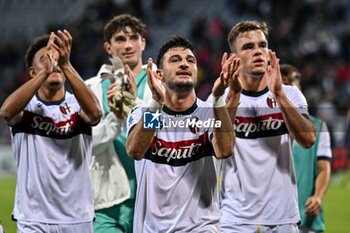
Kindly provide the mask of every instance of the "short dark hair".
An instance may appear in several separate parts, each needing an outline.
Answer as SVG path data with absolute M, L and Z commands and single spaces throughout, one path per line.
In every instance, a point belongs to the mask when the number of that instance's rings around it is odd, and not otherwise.
M 301 74 L 298 69 L 294 66 L 290 64 L 281 64 L 280 67 L 280 69 L 282 77 L 284 84 L 288 85 L 292 85 L 295 81 L 299 81 L 298 82 L 301 80 Z
M 195 53 L 193 46 L 190 41 L 180 36 L 173 36 L 171 39 L 164 44 L 162 46 L 159 51 L 156 64 L 158 68 L 162 68 L 162 65 L 164 54 L 168 51 L 173 48 L 182 48 L 191 50 L 193 53 L 194 55 Z
M 269 33 L 269 29 L 266 23 L 265 22 L 253 21 L 242 21 L 233 26 L 228 35 L 228 41 L 231 51 L 235 51 L 235 43 L 237 38 L 239 34 L 249 31 L 257 30 L 261 30 L 262 31 L 266 38 L 268 38 Z
M 129 14 L 123 14 L 116 16 L 109 21 L 105 26 L 104 29 L 104 38 L 106 42 L 110 42 L 111 39 L 114 33 L 123 30 L 127 27 L 131 27 L 132 31 L 137 33 L 141 35 L 141 37 L 145 38 L 146 34 L 146 25 L 138 18 Z
M 29 69 L 33 64 L 33 59 L 36 53 L 41 49 L 47 46 L 48 41 L 50 36 L 48 35 L 43 35 L 41 36 L 36 38 L 33 42 L 29 47 L 26 52 L 25 57 L 25 61 L 26 69 Z

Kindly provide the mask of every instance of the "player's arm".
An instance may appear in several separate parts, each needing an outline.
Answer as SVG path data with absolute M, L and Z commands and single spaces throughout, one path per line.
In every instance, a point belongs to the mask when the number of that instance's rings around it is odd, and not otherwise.
M 275 97 L 281 110 L 283 115 L 283 118 L 285 122 L 289 132 L 291 135 L 302 147 L 307 148 L 311 147 L 314 143 L 316 138 L 316 128 L 311 121 L 302 115 L 294 106 L 288 99 L 284 93 Z
M 239 87 L 240 83 L 238 76 L 240 71 L 239 66 L 239 60 L 234 57 L 225 62 L 227 54 L 226 56 L 224 53 L 222 65 L 222 70 L 219 78 L 215 82 L 212 91 L 213 100 L 214 108 L 214 116 L 215 120 L 221 121 L 221 128 L 213 128 L 213 137 L 212 142 L 216 157 L 219 158 L 226 158 L 232 155 L 233 151 L 233 147 L 235 143 L 235 135 L 231 121 L 232 118 L 235 118 L 236 109 L 237 105 L 232 105 L 237 103 L 235 102 L 238 100 L 233 97 L 228 100 L 228 106 L 233 107 L 233 113 L 231 113 L 231 119 L 227 107 L 227 103 L 226 103 L 223 95 L 226 88 L 230 85 L 230 91 L 239 93 L 240 91 Z
M 212 142 L 215 154 L 217 158 L 226 158 L 232 155 L 233 153 L 233 147 L 235 139 L 232 125 L 224 100 L 222 100 L 222 105 L 217 107 L 214 107 L 214 116 L 215 120 L 217 120 L 221 121 L 221 127 L 219 128 L 214 127 L 213 132 L 213 137 Z M 222 98 L 224 97 L 219 97 Z M 219 99 L 218 102 L 220 101 Z
M 314 216 L 318 215 L 325 195 L 329 185 L 330 179 L 331 168 L 330 163 L 332 155 L 330 136 L 326 123 L 322 121 L 322 126 L 318 138 L 319 138 L 317 152 L 317 174 L 314 185 L 315 189 L 314 194 L 306 200 L 306 214 L 310 216 Z
M 93 155 L 101 155 L 105 150 L 109 148 L 114 139 L 122 132 L 124 127 L 126 119 L 122 118 L 118 118 L 122 113 L 121 108 L 118 113 L 115 108 L 111 108 L 112 102 L 112 98 L 117 92 L 118 87 L 116 82 L 112 82 L 107 91 L 107 99 L 103 93 L 101 81 L 101 77 L 95 77 L 90 79 L 85 82 L 87 85 L 96 96 L 99 100 L 100 104 L 100 108 L 103 109 L 103 104 L 108 104 L 109 108 L 109 112 L 104 112 L 103 116 L 98 124 L 92 127 L 93 143 Z
M 305 213 L 309 216 L 315 216 L 319 214 L 323 199 L 325 195 L 328 188 L 330 177 L 330 161 L 328 160 L 318 160 L 317 163 L 317 177 L 315 183 L 315 191 L 314 195 L 308 198 L 305 203 L 306 207 Z
M 31 99 L 39 89 L 44 81 L 47 79 L 53 68 L 53 66 L 49 58 L 47 53 L 43 57 L 39 58 L 44 65 L 42 69 L 40 69 L 36 74 L 33 67 L 29 67 L 29 73 L 31 74 L 32 78 L 21 86 L 8 97 L 4 102 L 0 110 L 0 117 L 6 120 L 10 125 L 19 122 L 21 119 L 23 114 L 23 110 L 27 105 Z
M 283 118 L 286 125 L 290 134 L 302 147 L 307 148 L 311 147 L 314 143 L 316 139 L 316 128 L 311 121 L 303 116 L 295 107 L 290 101 L 287 97 L 282 87 L 282 81 L 279 64 L 279 60 L 276 56 L 275 53 L 270 50 L 270 61 L 269 74 L 267 80 L 268 88 L 274 95 L 278 103 L 279 107 L 282 112 Z
M 137 112 L 131 112 L 129 116 L 128 123 L 128 135 L 126 145 L 127 152 L 129 156 L 136 160 L 141 160 L 149 147 L 152 141 L 155 134 L 156 129 L 144 129 L 143 124 L 143 118 L 142 109 L 138 109 L 141 113 L 137 115 Z M 147 81 L 152 93 L 153 100 L 149 105 L 147 110 L 151 112 L 160 112 L 163 106 L 164 102 L 165 94 L 165 90 L 163 86 L 158 82 L 159 78 L 156 73 L 152 69 L 152 65 L 153 63 L 150 57 L 147 64 L 147 74 L 148 78 Z M 131 122 L 130 117 L 134 118 L 138 118 L 140 120 L 134 125 L 130 126 Z
M 48 73 L 44 70 L 39 71 L 37 75 L 33 78 L 28 81 L 11 94 L 5 101 L 2 106 L 0 110 L 0 116 L 6 120 L 9 124 L 13 124 L 19 121 L 23 114 L 23 110 L 48 76 Z
M 155 135 L 156 129 L 149 128 L 145 129 L 143 125 L 144 120 L 143 117 L 143 111 L 141 107 L 140 107 L 130 113 L 127 121 L 128 125 L 128 134 L 127 138 L 126 145 L 127 154 L 132 158 L 136 160 L 139 160 L 143 158 L 147 150 L 148 150 Z M 153 116 L 154 115 L 160 112 L 163 106 L 164 105 L 154 100 L 147 106 L 147 112 L 154 112 Z
M 237 109 L 239 104 L 240 96 L 243 86 L 239 76 L 240 70 L 241 72 L 240 60 L 241 59 L 237 58 L 236 54 L 231 54 L 229 58 L 227 60 L 227 53 L 224 53 L 221 64 L 222 66 L 222 70 L 226 72 L 229 68 L 231 69 L 233 68 L 235 72 L 234 73 L 230 82 L 229 83 L 229 91 L 226 98 L 226 104 L 232 125 L 234 125 L 234 123 L 236 116 Z
M 97 99 L 93 92 L 89 89 L 80 76 L 76 71 L 71 64 L 69 60 L 72 42 L 72 38 L 69 32 L 65 30 L 63 32 L 59 30 L 58 32 L 59 36 L 52 34 L 53 38 L 52 47 L 56 49 L 59 53 L 59 57 L 58 64 L 67 79 L 78 102 L 81 108 L 81 116 L 86 123 L 93 125 L 97 124 L 102 116 L 102 112 Z
M 93 154 L 101 154 L 113 141 L 118 135 L 122 132 L 124 124 L 123 123 L 124 120 L 117 119 L 113 115 L 113 113 L 109 113 L 105 118 L 101 119 L 101 120 L 96 126 L 92 127 L 93 141 L 92 139 L 93 145 Z
M 122 131 L 125 126 L 125 119 L 121 119 L 117 118 L 113 112 L 109 112 L 106 116 L 104 116 L 96 126 L 92 127 L 93 143 L 93 153 L 96 154 L 100 154 L 110 146 L 110 145 L 113 141 Z
M 331 171 L 330 162 L 331 161 L 327 160 L 319 159 L 317 162 L 317 176 L 315 184 L 315 194 L 313 195 L 320 197 L 320 198 L 322 201 L 327 191 L 329 184 Z
M 136 160 L 139 160 L 143 158 L 147 150 L 150 146 L 155 134 L 155 129 L 144 129 L 143 124 L 143 117 L 141 117 L 140 121 L 132 128 L 127 137 L 126 146 L 127 154 L 132 158 Z
M 232 125 L 234 125 L 236 116 L 237 109 L 239 104 L 240 97 L 240 93 L 235 93 L 230 91 L 227 96 L 226 101 L 226 106 L 228 110 L 229 115 Z
M 92 92 L 85 84 L 79 75 L 71 65 L 72 64 L 68 64 L 61 67 L 66 77 L 79 104 L 81 108 L 81 116 L 85 122 L 92 125 L 96 125 L 99 121 L 102 115 L 101 109 L 99 105 L 96 96 Z

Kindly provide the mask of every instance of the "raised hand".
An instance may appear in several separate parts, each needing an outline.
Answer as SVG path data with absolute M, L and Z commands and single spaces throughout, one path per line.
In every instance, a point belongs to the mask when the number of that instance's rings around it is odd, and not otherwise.
M 118 118 L 123 119 L 128 115 L 130 111 L 136 104 L 136 84 L 134 75 L 129 66 L 125 64 L 124 68 L 124 72 L 127 78 L 127 83 L 122 83 L 122 86 L 118 86 L 121 84 L 118 82 L 112 82 L 109 88 L 107 93 L 108 105 L 110 109 Z
M 282 91 L 282 79 L 280 71 L 279 59 L 277 58 L 276 53 L 271 50 L 269 50 L 270 64 L 268 67 L 267 84 L 268 87 L 271 92 L 276 96 L 278 96 Z
M 239 77 L 239 74 L 242 68 L 242 67 L 240 64 L 240 59 L 235 55 L 237 54 L 231 54 L 228 60 L 226 61 L 222 60 L 225 62 L 223 64 L 222 62 L 223 70 L 226 65 L 226 63 L 231 64 L 233 64 L 229 67 L 233 70 L 231 71 L 232 75 L 231 78 L 229 80 L 230 91 L 234 93 L 232 94 L 236 94 L 241 92 L 243 88 L 243 85 Z
M 136 96 L 136 92 L 137 86 L 135 80 L 135 76 L 128 65 L 126 64 L 125 63 L 124 70 L 126 77 L 127 75 L 128 84 L 130 84 L 128 89 L 126 90 L 129 91 L 135 98 Z
M 45 64 L 45 68 L 48 73 L 51 73 L 55 68 L 56 70 L 58 62 L 59 56 L 59 54 L 57 50 L 52 46 L 54 43 L 54 35 L 55 34 L 51 33 L 49 39 L 49 40 L 46 47 L 47 47 L 47 61 L 49 61 Z
M 122 102 L 120 101 L 115 101 L 114 97 L 116 96 L 118 92 L 121 92 L 118 89 L 118 84 L 115 82 L 111 84 L 108 89 L 107 94 L 108 105 L 110 109 L 118 118 L 122 119 L 124 118 L 122 108 Z
M 220 96 L 224 94 L 226 88 L 230 85 L 230 89 L 235 92 L 237 93 L 241 91 L 242 89 L 242 84 L 239 78 L 239 73 L 241 69 L 240 63 L 240 59 L 236 57 L 236 55 L 235 54 L 231 54 L 229 58 L 227 58 L 227 53 L 224 53 L 222 58 L 221 67 L 222 65 L 222 70 L 219 77 L 215 82 L 213 86 L 212 92 L 213 96 Z
M 58 66 L 66 65 L 69 64 L 72 42 L 72 37 L 68 31 L 63 29 L 63 33 L 61 30 L 58 30 L 58 37 L 55 33 L 51 33 L 50 38 L 50 45 L 51 49 L 53 48 L 57 51 L 59 56 L 58 59 Z
M 230 56 L 228 56 L 227 52 L 224 52 L 224 53 L 222 57 L 221 64 L 222 70 L 223 72 L 227 72 L 228 70 L 228 65 L 232 62 L 235 57 L 236 59 L 236 55 L 233 53 L 230 54 Z
M 165 89 L 163 85 L 159 82 L 159 77 L 158 77 L 157 73 L 152 70 L 152 59 L 150 58 L 148 59 L 147 68 L 147 73 L 148 79 L 147 81 L 152 93 L 152 96 L 154 100 L 161 104 L 164 104 L 165 96 Z

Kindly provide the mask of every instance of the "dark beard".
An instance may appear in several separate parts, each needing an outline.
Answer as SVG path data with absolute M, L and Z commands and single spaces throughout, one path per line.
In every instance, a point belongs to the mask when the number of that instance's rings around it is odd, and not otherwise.
M 174 84 L 170 86 L 170 90 L 171 89 L 179 93 L 186 93 L 192 91 L 194 88 L 194 83 L 192 83 L 188 82 L 190 83 L 174 83 Z

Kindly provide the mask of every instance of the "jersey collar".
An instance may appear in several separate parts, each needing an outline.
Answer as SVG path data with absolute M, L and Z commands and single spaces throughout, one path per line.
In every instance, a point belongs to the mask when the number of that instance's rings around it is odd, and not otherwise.
M 197 108 L 198 107 L 197 102 L 197 100 L 196 100 L 191 107 L 183 111 L 177 112 L 179 111 L 174 111 L 170 109 L 166 106 L 164 104 L 163 111 L 166 113 L 170 115 L 189 115 L 193 113 Z
M 256 97 L 266 94 L 269 90 L 267 86 L 266 88 L 262 90 L 257 92 L 253 91 L 242 90 L 242 94 L 247 96 Z
M 64 95 L 62 99 L 61 100 L 53 101 L 47 101 L 43 100 L 40 98 L 38 93 L 35 94 L 35 95 L 38 100 L 39 101 L 46 105 L 46 106 L 55 105 L 59 105 L 64 102 L 66 97 L 66 92 Z

